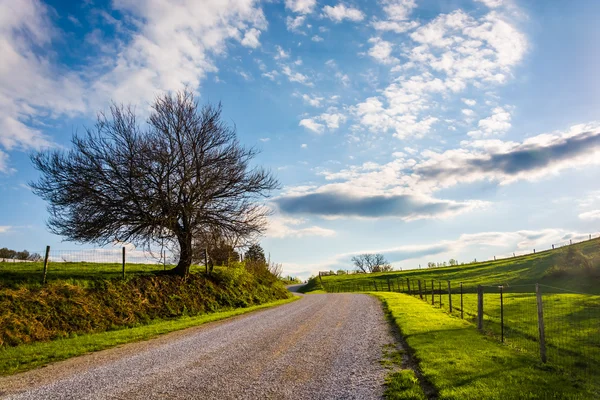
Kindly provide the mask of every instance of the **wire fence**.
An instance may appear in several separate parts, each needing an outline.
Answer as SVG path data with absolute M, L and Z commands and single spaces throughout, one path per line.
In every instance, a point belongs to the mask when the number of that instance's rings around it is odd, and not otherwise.
M 31 253 L 29 259 L 0 259 L 0 273 L 2 277 L 0 284 L 15 283 L 44 283 L 49 280 L 56 279 L 87 280 L 93 278 L 101 278 L 110 279 L 135 274 L 139 274 L 163 271 L 171 267 L 176 261 L 172 254 L 161 249 L 153 252 L 137 250 L 124 247 L 115 248 L 68 250 L 53 250 L 48 246 L 44 251 Z
M 483 334 L 545 363 L 549 363 L 563 369 L 577 379 L 589 380 L 593 379 L 600 387 L 600 296 L 574 292 L 539 284 L 517 285 L 513 286 L 503 285 L 464 285 L 459 282 L 394 277 L 342 284 L 331 284 L 323 282 L 325 289 L 329 292 L 366 292 L 379 291 L 404 293 L 419 298 L 437 308 L 443 309 L 452 315 L 466 320 L 476 325 Z

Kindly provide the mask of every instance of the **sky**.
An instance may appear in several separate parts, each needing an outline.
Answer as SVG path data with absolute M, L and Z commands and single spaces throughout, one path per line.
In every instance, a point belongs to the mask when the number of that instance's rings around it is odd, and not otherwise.
M 241 143 L 262 150 L 254 161 L 274 172 L 282 186 L 267 202 L 273 213 L 261 244 L 272 260 L 283 264 L 284 273 L 305 278 L 321 270 L 351 269 L 351 256 L 367 252 L 383 253 L 395 268 L 409 269 L 453 258 L 463 262 L 524 253 L 587 237 L 600 232 L 600 76 L 596 70 L 600 62 L 600 1 L 567 2 L 559 0 L 385 0 L 371 1 L 271 0 L 114 0 L 110 1 L 0 0 L 0 246 L 39 252 L 47 245 L 64 250 L 91 248 L 95 245 L 70 243 L 48 232 L 46 204 L 32 193 L 27 184 L 38 177 L 29 159 L 31 153 L 46 148 L 68 148 L 72 136 L 93 126 L 97 113 L 108 109 L 111 102 L 135 105 L 143 121 L 156 94 L 191 88 L 201 103 L 222 103 L 224 119 L 236 127 Z

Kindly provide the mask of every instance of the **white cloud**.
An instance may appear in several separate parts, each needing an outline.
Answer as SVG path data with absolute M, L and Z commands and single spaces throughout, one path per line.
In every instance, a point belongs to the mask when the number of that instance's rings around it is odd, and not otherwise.
M 352 108 L 361 125 L 375 133 L 393 132 L 399 138 L 422 137 L 430 131 L 438 119 L 435 115 L 436 109 L 440 108 L 439 96 L 446 100 L 471 86 L 477 88 L 505 82 L 512 72 L 512 68 L 521 61 L 527 48 L 526 37 L 495 11 L 477 19 L 459 10 L 448 14 L 442 14 L 408 35 L 414 42 L 403 44 L 403 55 L 409 60 L 394 68 L 395 72 L 415 70 L 417 74 L 402 74 L 386 87 L 380 95 L 367 98 Z M 482 120 L 479 129 L 472 135 L 487 135 L 506 131 L 510 126 L 510 113 L 505 109 L 495 110 L 490 119 Z M 372 53 L 384 62 L 391 63 L 391 47 L 385 46 Z M 476 104 L 475 100 L 465 99 L 470 104 Z M 371 39 L 372 44 L 380 39 Z
M 505 0 L 476 0 L 474 1 L 479 2 L 485 4 L 487 7 L 492 8 L 496 8 L 502 6 L 505 2 Z
M 335 130 L 339 128 L 340 124 L 344 123 L 348 118 L 346 116 L 338 112 L 333 111 L 331 112 L 323 113 L 318 116 L 301 120 L 299 125 L 304 127 L 316 133 L 323 133 L 326 126 L 330 130 Z
M 348 75 L 338 71 L 338 72 L 335 73 L 335 76 L 344 86 L 348 86 L 350 82 L 350 79 Z
M 298 32 L 298 30 L 304 23 L 306 19 L 306 16 L 302 15 L 295 17 L 291 17 L 289 15 L 286 19 L 286 26 L 288 30 L 294 32 Z
M 300 218 L 296 218 L 286 217 L 279 215 L 270 217 L 266 233 L 267 237 L 277 238 L 294 237 L 298 238 L 301 237 L 313 236 L 324 237 L 330 237 L 335 236 L 335 231 L 330 229 L 323 228 L 315 225 L 302 227 L 300 225 L 307 225 L 307 220 Z
M 403 33 L 415 28 L 419 26 L 419 23 L 415 21 L 406 22 L 390 21 L 374 21 L 373 26 L 376 30 L 381 31 L 391 31 L 397 33 Z
M 314 35 L 311 39 L 312 41 L 317 42 L 322 42 L 324 39 L 321 37 L 317 35 Z
M 409 19 L 411 13 L 414 8 L 416 8 L 416 0 L 383 0 L 381 2 L 383 6 L 384 11 L 389 19 L 393 21 L 403 21 Z
M 478 126 L 480 130 L 469 132 L 469 136 L 474 137 L 483 137 L 503 133 L 511 128 L 511 114 L 502 107 L 497 107 L 492 110 L 493 114 L 486 118 L 479 121 Z
M 0 172 L 5 173 L 11 172 L 10 171 L 10 169 L 8 165 L 8 159 L 9 159 L 8 155 L 4 152 L 0 150 Z
M 591 210 L 593 211 L 584 212 L 580 214 L 579 213 L 579 218 L 585 220 L 595 220 L 600 219 L 600 210 Z
M 293 12 L 303 14 L 308 14 L 312 13 L 314 8 L 316 4 L 316 0 L 285 0 L 285 6 Z
M 281 72 L 287 77 L 290 82 L 295 82 L 303 84 L 308 86 L 312 86 L 312 84 L 307 76 L 301 73 L 294 71 L 292 71 L 290 67 L 286 65 L 285 64 L 282 68 Z
M 392 31 L 398 33 L 403 33 L 419 26 L 419 23 L 415 21 L 408 21 L 413 9 L 416 7 L 416 0 L 384 0 L 380 2 L 383 6 L 384 13 L 386 14 L 387 20 L 381 21 L 377 20 L 373 21 L 373 26 L 376 30 L 385 31 Z
M 103 99 L 112 98 L 125 103 L 137 103 L 152 99 L 157 92 L 179 90 L 186 85 L 196 89 L 206 74 L 217 70 L 212 60 L 213 55 L 225 54 L 227 40 L 237 40 L 249 46 L 257 45 L 258 31 L 266 29 L 267 23 L 261 8 L 251 1 L 211 0 L 200 2 L 193 0 L 182 0 L 175 3 L 168 0 L 154 0 L 142 3 L 132 0 L 123 0 L 112 3 L 114 8 L 124 16 L 136 30 L 127 32 L 130 38 L 117 52 L 112 60 L 106 60 L 110 70 L 92 85 L 92 91 Z M 247 32 L 243 37 L 241 32 Z
M 244 37 L 241 42 L 242 45 L 247 47 L 256 48 L 260 46 L 259 35 L 260 37 L 261 31 L 255 28 L 251 28 L 245 33 Z
M 303 119 L 299 122 L 299 126 L 302 126 L 316 133 L 321 133 L 323 132 L 325 127 L 324 125 L 317 122 L 316 122 L 314 118 L 305 118 L 307 119 Z
M 393 48 L 393 44 L 378 37 L 369 39 L 369 43 L 374 45 L 369 49 L 368 54 L 373 58 L 380 63 L 385 64 L 390 64 L 398 62 L 398 59 L 391 55 Z
M 464 98 L 462 100 L 466 105 L 471 106 L 471 107 L 476 105 L 477 104 L 476 100 Z
M 304 102 L 314 107 L 320 107 L 324 99 L 323 97 L 313 96 L 311 96 L 307 94 L 303 94 L 301 98 L 305 101 Z
M 276 46 L 276 51 L 275 60 L 280 60 L 289 58 L 289 53 L 286 52 L 281 46 L 277 45 Z
M 301 144 L 301 148 L 307 148 L 307 144 Z
M 352 7 L 348 7 L 342 3 L 340 3 L 335 6 L 327 6 L 323 7 L 323 16 L 328 18 L 336 23 L 339 23 L 346 19 L 352 21 L 356 22 L 361 21 L 365 18 L 364 14 L 358 9 Z
M 469 109 L 463 109 L 461 110 L 462 114 L 463 114 L 468 117 L 471 117 L 475 115 L 475 112 L 473 110 Z
M 262 142 L 266 142 L 270 141 L 270 138 L 266 137 L 267 138 L 260 138 L 259 140 Z
M 318 118 L 325 123 L 326 126 L 330 129 L 338 129 L 340 124 L 345 122 L 346 118 L 343 114 L 339 113 L 322 113 Z
M 600 164 L 600 122 L 573 126 L 565 131 L 542 134 L 528 138 L 521 143 L 494 139 L 463 142 L 460 149 L 447 150 L 441 153 L 430 151 L 422 152 L 423 159 L 411 170 L 419 187 L 434 189 L 485 180 L 505 185 L 522 180 L 533 181 L 558 174 L 562 170 Z
M 276 70 L 272 70 L 271 72 L 266 72 L 262 74 L 262 76 L 267 78 L 273 81 L 274 81 L 279 74 Z
M 12 227 L 13 226 L 0 226 L 0 233 L 5 233 L 10 232 L 10 231 Z
M 37 149 L 50 145 L 52 141 L 41 131 L 41 120 L 49 116 L 55 118 L 61 115 L 72 115 L 85 111 L 87 107 L 84 95 L 83 82 L 77 74 L 55 66 L 51 54 L 51 45 L 54 40 L 60 40 L 60 34 L 54 27 L 50 18 L 51 10 L 44 4 L 36 0 L 25 0 L 17 2 L 0 1 L 0 52 L 2 59 L 0 66 L 0 144 L 9 150 L 14 148 L 29 149 Z

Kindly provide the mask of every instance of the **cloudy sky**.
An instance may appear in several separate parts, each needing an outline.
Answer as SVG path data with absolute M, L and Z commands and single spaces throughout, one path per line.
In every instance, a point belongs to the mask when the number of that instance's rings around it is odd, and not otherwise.
M 596 71 L 600 62 L 600 1 L 567 2 L 560 0 L 381 0 L 377 1 L 283 0 L 151 0 L 73 1 L 0 0 L 0 246 L 40 251 L 47 243 L 58 249 L 78 248 L 47 232 L 45 204 L 31 193 L 26 184 L 37 176 L 29 161 L 30 152 L 49 146 L 68 146 L 71 135 L 93 124 L 96 113 L 106 109 L 110 101 L 135 104 L 142 115 L 157 93 L 191 87 L 203 102 L 223 102 L 225 119 L 236 124 L 242 143 L 262 149 L 257 161 L 276 172 L 283 186 L 269 202 L 275 212 L 262 244 L 273 260 L 284 263 L 285 272 L 305 277 L 319 270 L 348 268 L 351 254 L 382 251 L 397 268 L 413 268 L 431 261 L 484 259 L 543 248 L 600 232 L 600 76 Z

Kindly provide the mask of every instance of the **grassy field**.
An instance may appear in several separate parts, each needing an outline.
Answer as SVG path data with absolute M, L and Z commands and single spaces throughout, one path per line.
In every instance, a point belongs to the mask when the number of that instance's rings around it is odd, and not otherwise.
M 466 322 L 476 325 L 477 305 L 476 287 L 482 284 L 484 292 L 484 317 L 483 332 L 491 339 L 500 342 L 504 336 L 504 346 L 516 352 L 527 355 L 536 361 L 540 359 L 539 336 L 535 284 L 539 283 L 541 288 L 548 364 L 577 380 L 592 380 L 600 387 L 600 294 L 600 240 L 595 239 L 564 248 L 508 259 L 450 267 L 371 274 L 356 274 L 333 276 L 324 276 L 313 280 L 307 290 L 348 291 L 408 292 L 409 283 L 413 296 L 420 297 L 418 286 L 420 280 L 423 303 L 448 312 L 451 298 L 454 316 L 461 317 L 461 290 L 464 316 Z M 502 330 L 500 285 L 502 294 L 504 324 Z M 451 281 L 449 296 L 447 279 Z
M 87 287 L 90 281 L 97 279 L 113 279 L 122 277 L 122 264 L 118 263 L 97 263 L 75 262 L 51 262 L 48 267 L 47 276 L 47 282 L 60 280 L 70 284 Z M 43 262 L 0 262 L 0 287 L 13 287 L 25 284 L 29 286 L 40 286 L 42 281 L 43 273 Z M 131 263 L 126 265 L 126 277 L 130 277 L 138 275 L 149 275 L 162 272 L 165 268 L 162 264 L 139 264 Z M 204 266 L 194 265 L 190 268 L 192 273 L 204 271 Z M 166 269 L 172 268 L 172 265 L 166 265 Z
M 127 343 L 149 339 L 159 335 L 235 316 L 266 308 L 284 304 L 299 299 L 299 297 L 294 297 L 245 308 L 241 308 L 191 317 L 183 317 L 171 320 L 155 320 L 148 324 L 130 328 L 98 333 L 87 334 L 46 342 L 41 342 L 13 347 L 0 347 L 0 375 L 7 375 L 27 370 L 53 362 L 95 351 L 101 350 Z
M 435 388 L 440 399 L 591 399 L 600 397 L 600 389 L 593 385 L 591 380 L 577 380 L 563 374 L 561 370 L 536 362 L 529 354 L 516 351 L 509 346 L 503 345 L 480 334 L 474 326 L 468 322 L 452 316 L 414 297 L 402 294 L 378 292 L 374 294 L 381 299 L 394 322 L 400 330 L 425 379 Z M 403 398 L 403 387 L 401 380 L 396 390 L 392 384 L 388 388 L 387 398 Z
M 367 290 L 374 290 L 373 283 L 381 287 L 387 287 L 387 280 L 402 280 L 411 279 L 452 281 L 457 286 L 461 281 L 466 288 L 474 288 L 478 285 L 507 285 L 514 286 L 517 291 L 516 285 L 530 285 L 539 283 L 564 289 L 592 294 L 600 294 L 600 266 L 596 265 L 595 269 L 590 272 L 583 269 L 570 271 L 562 274 L 554 269 L 564 257 L 567 248 L 561 248 L 513 258 L 448 267 L 399 271 L 384 273 L 335 275 L 322 277 L 323 286 L 328 289 L 337 286 L 341 287 L 343 291 L 354 291 L 353 288 L 363 288 Z M 600 238 L 573 245 L 572 248 L 591 258 L 600 258 Z

